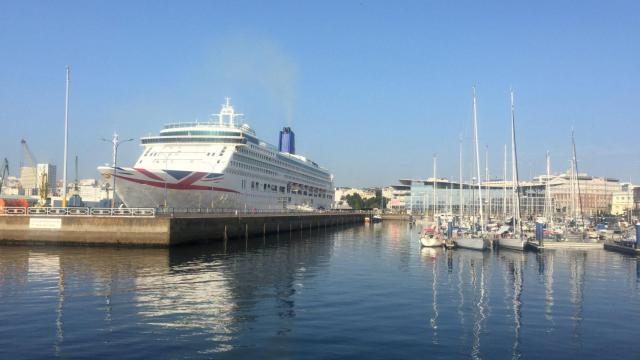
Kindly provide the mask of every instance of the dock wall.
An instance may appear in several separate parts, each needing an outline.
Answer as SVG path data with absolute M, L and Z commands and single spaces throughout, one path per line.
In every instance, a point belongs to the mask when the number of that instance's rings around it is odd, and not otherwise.
M 152 217 L 104 217 L 82 216 L 40 217 L 30 216 L 0 216 L 0 243 L 28 243 L 130 246 L 149 246 L 164 247 L 195 243 L 200 243 L 225 240 L 233 240 L 278 233 L 286 233 L 323 227 L 330 227 L 343 224 L 363 223 L 365 214 L 308 214 L 254 215 L 194 216 L 168 217 L 164 216 Z

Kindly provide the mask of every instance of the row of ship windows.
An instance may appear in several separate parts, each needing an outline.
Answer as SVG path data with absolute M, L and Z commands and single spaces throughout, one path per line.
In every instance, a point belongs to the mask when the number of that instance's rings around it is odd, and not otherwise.
M 299 171 L 309 171 L 313 173 L 317 176 L 325 176 L 327 175 L 315 169 L 311 168 L 306 168 L 301 166 L 297 164 L 292 161 L 291 162 L 275 159 L 270 156 L 266 156 L 254 151 L 241 147 L 238 150 L 238 152 L 248 155 L 251 155 L 263 159 L 271 161 L 275 161 L 275 163 L 283 167 L 292 167 Z M 318 165 L 314 163 L 314 165 Z
M 258 172 L 259 172 L 273 176 L 277 176 L 277 173 L 273 171 L 242 163 L 243 162 L 235 161 L 231 161 L 230 164 L 235 167 L 253 171 Z
M 161 143 L 185 143 L 189 142 L 200 143 L 245 143 L 248 141 L 243 138 L 201 138 L 195 137 L 189 138 L 171 137 L 167 137 L 147 138 L 143 138 L 141 141 L 142 144 Z
M 160 133 L 160 136 L 187 136 L 198 135 L 219 136 L 241 136 L 240 132 L 224 131 L 216 131 L 194 130 L 190 130 L 186 131 L 173 131 Z
M 294 171 L 281 167 L 276 166 L 257 160 L 251 158 L 243 155 L 237 154 L 239 155 L 235 155 L 244 162 L 256 165 L 257 166 L 264 167 L 276 170 L 283 172 L 292 176 L 302 177 L 306 181 L 316 183 L 323 180 L 301 173 L 295 173 Z
M 309 191 L 302 189 L 292 189 L 290 185 L 284 186 L 280 186 L 273 184 L 265 183 L 261 183 L 257 181 L 251 181 L 250 186 L 251 190 L 255 191 L 270 192 L 275 192 L 300 195 L 318 198 L 332 199 L 332 195 L 327 194 L 322 190 L 318 188 L 309 189 Z M 248 180 L 242 178 L 241 183 L 241 189 L 248 189 Z M 231 173 L 241 175 L 243 174 L 231 171 Z
M 331 199 L 331 196 L 320 192 L 321 190 L 316 188 L 314 191 L 310 191 L 299 189 L 292 189 L 288 184 L 286 188 L 284 186 L 280 186 L 272 184 L 262 183 L 255 181 L 251 181 L 251 189 L 255 191 L 277 192 L 281 193 L 294 194 L 312 197 L 323 198 L 327 198 Z M 247 184 L 247 180 L 242 180 L 242 188 L 245 189 Z
M 143 157 L 148 157 L 146 156 L 153 157 L 158 155 L 161 153 L 156 151 L 152 152 L 153 148 L 148 148 L 143 155 Z M 219 156 L 223 156 L 228 146 L 224 146 L 219 154 Z M 206 156 L 210 156 L 212 157 L 216 155 L 216 153 L 214 152 L 208 152 L 207 151 Z M 167 159 L 172 153 L 169 152 L 165 152 Z

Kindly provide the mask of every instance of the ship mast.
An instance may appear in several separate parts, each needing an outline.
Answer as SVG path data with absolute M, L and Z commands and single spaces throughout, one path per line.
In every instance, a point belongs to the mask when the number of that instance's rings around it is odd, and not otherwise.
M 224 121 L 225 115 L 228 119 L 227 125 L 231 127 L 235 127 L 235 118 L 238 117 L 243 116 L 243 114 L 236 114 L 233 108 L 230 103 L 230 98 L 226 96 L 225 100 L 225 104 L 223 104 L 221 110 L 217 115 L 219 120 L 219 125 L 224 125 Z

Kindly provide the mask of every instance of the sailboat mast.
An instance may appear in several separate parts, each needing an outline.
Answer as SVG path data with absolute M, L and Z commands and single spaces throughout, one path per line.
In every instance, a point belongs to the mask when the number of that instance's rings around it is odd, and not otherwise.
M 548 150 L 546 153 L 546 178 L 545 195 L 545 208 L 546 212 L 545 216 L 549 224 L 553 225 L 553 207 L 551 202 L 550 185 L 550 155 Z
M 436 191 L 437 181 L 436 177 L 437 159 L 437 154 L 434 154 L 433 159 L 433 216 L 435 221 L 436 211 L 438 210 L 436 209 L 437 197 Z
M 478 182 L 479 210 L 481 233 L 481 235 L 484 231 L 483 204 L 482 197 L 482 185 L 480 169 L 479 150 L 478 140 L 477 117 L 477 109 L 476 90 L 473 86 L 473 121 L 474 143 L 475 153 L 476 171 Z
M 489 181 L 490 178 L 489 173 L 489 154 L 488 145 L 486 145 L 485 150 L 485 182 Z M 492 203 L 492 199 L 491 192 L 487 186 L 486 191 L 487 189 L 488 207 L 488 219 L 491 219 L 492 210 L 491 207 Z
M 463 215 L 463 208 L 464 204 L 463 203 L 462 172 L 463 172 L 462 166 L 462 160 L 463 162 L 462 155 L 462 136 L 460 133 L 459 142 L 459 215 L 460 219 L 458 220 L 462 221 Z
M 506 218 L 507 214 L 507 199 L 506 195 L 507 195 L 506 191 L 507 169 L 507 146 L 508 145 L 504 144 L 504 155 L 503 176 L 503 218 L 507 219 Z
M 571 133 L 572 137 L 573 159 L 574 164 L 575 168 L 576 184 L 578 192 L 578 202 L 581 220 L 582 220 L 582 224 L 584 227 L 584 221 L 582 207 L 582 203 L 580 187 L 579 180 L 579 173 L 577 159 L 576 148 L 574 134 L 573 128 Z
M 519 181 L 518 170 L 517 155 L 515 133 L 515 119 L 514 98 L 514 94 L 512 89 L 510 93 L 511 105 L 511 125 L 512 161 L 512 184 L 514 196 L 513 216 L 514 222 L 514 232 L 516 228 L 516 223 L 519 223 L 520 230 L 520 234 L 522 234 L 522 223 L 520 220 L 520 212 L 519 189 Z
M 573 176 L 573 161 L 571 158 L 569 161 L 569 165 L 570 165 L 568 173 L 569 173 L 569 179 L 570 203 L 568 209 L 568 216 L 569 218 L 573 217 L 575 213 L 574 206 L 575 200 L 574 202 L 574 197 Z

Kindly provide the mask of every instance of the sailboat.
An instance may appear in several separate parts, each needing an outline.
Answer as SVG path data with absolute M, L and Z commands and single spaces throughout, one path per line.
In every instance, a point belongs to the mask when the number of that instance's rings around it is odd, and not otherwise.
M 435 228 L 425 228 L 421 234 L 420 238 L 420 242 L 422 247 L 442 247 L 445 242 L 444 235 Z
M 499 238 L 498 243 L 498 247 L 524 251 L 526 244 L 526 240 L 522 231 L 522 225 L 520 217 L 519 184 L 518 174 L 517 157 L 515 134 L 514 96 L 511 90 L 511 130 L 512 160 L 512 176 L 513 182 L 512 186 L 513 194 L 513 202 L 514 206 L 512 207 L 513 223 L 513 233 Z
M 475 223 L 471 232 L 467 234 L 463 234 L 454 240 L 457 247 L 478 250 L 483 250 L 487 249 L 487 243 L 483 236 L 484 232 L 484 224 L 482 204 L 482 183 L 480 175 L 480 167 L 478 145 L 477 116 L 476 92 L 474 86 L 473 91 L 473 126 L 474 144 L 476 169 L 478 182 L 479 209 L 480 223 L 480 229 L 479 234 L 476 230 Z
M 442 247 L 445 242 L 444 237 L 440 229 L 439 218 L 436 217 L 436 183 L 437 185 L 436 176 L 436 157 L 434 154 L 433 165 L 433 192 L 434 202 L 433 207 L 434 225 L 429 228 L 424 228 L 421 234 L 420 238 L 420 242 L 422 247 Z

